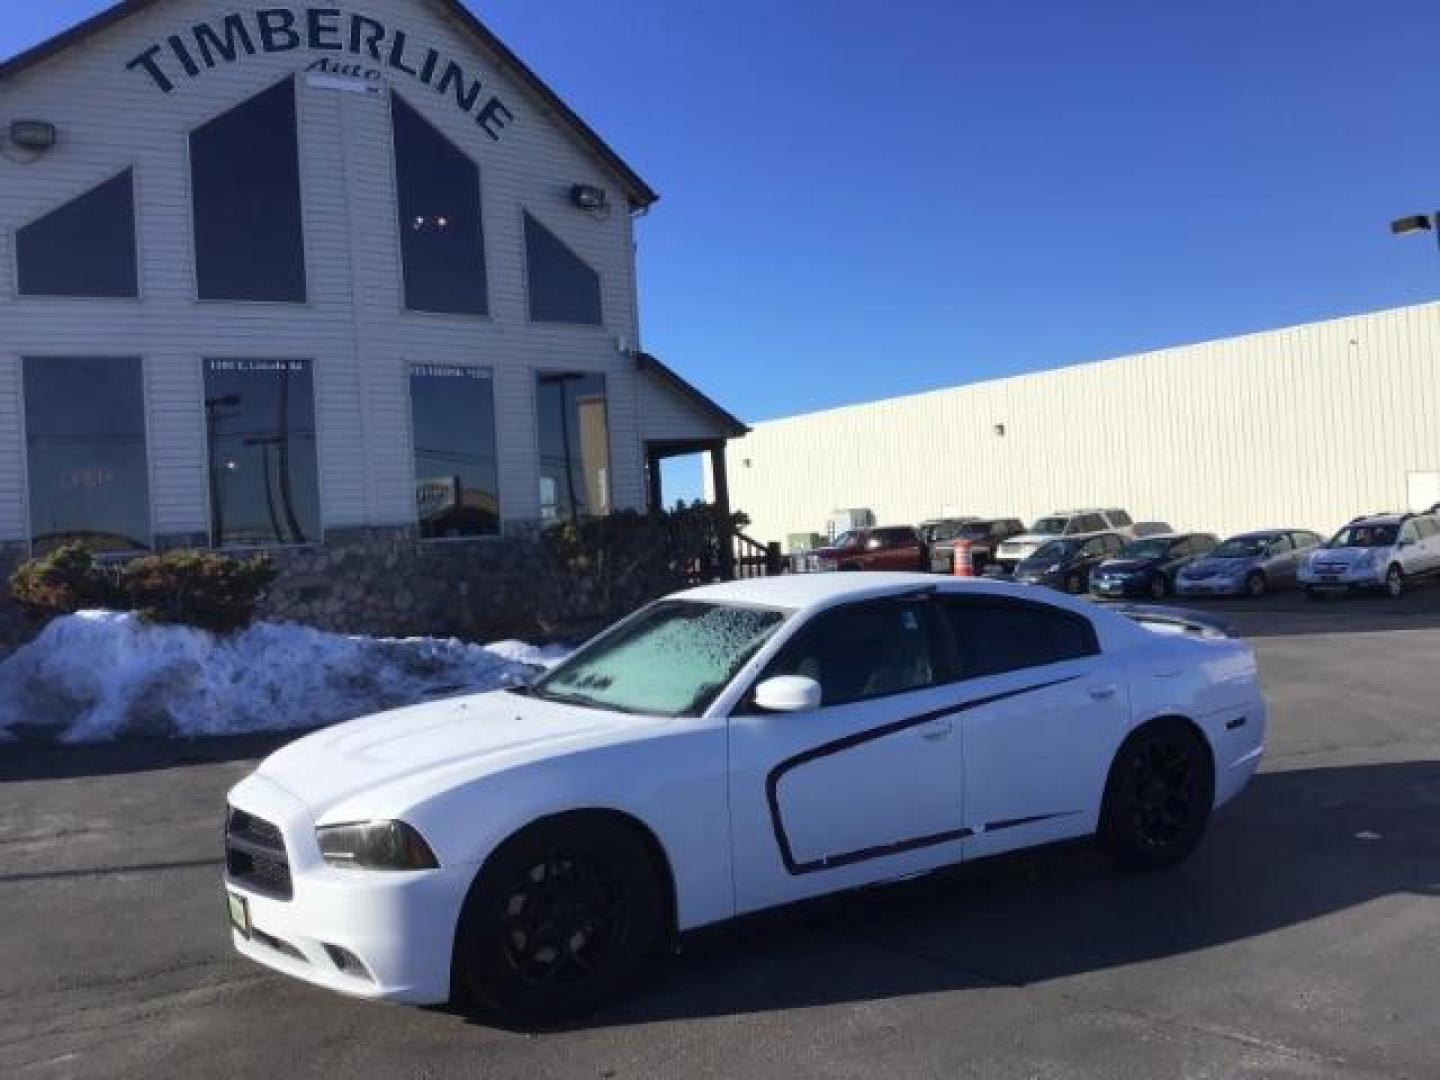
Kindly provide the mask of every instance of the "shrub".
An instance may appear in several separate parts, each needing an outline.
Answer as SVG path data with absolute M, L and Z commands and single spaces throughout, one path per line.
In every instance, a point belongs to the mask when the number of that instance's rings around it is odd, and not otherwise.
M 114 607 L 120 598 L 115 576 L 97 564 L 90 549 L 83 544 L 73 543 L 60 546 L 41 557 L 22 563 L 10 577 L 11 595 L 26 612 L 35 617 L 44 619 L 89 608 Z
M 260 554 L 245 561 L 207 551 L 177 550 L 133 560 L 122 571 L 121 587 L 130 608 L 149 622 L 192 626 L 223 634 L 246 627 L 253 619 L 256 605 L 277 574 L 271 562 Z
M 92 552 L 82 544 L 69 544 L 21 565 L 10 578 L 12 596 L 32 617 L 47 619 L 92 607 L 134 611 L 150 622 L 187 625 L 225 634 L 250 624 L 259 600 L 276 575 L 272 564 L 261 555 L 245 561 L 212 552 L 180 550 L 139 558 L 118 569 L 97 563 Z

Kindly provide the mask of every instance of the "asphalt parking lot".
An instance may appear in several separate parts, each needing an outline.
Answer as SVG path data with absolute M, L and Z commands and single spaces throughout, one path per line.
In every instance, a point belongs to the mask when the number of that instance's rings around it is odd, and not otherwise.
M 74 748 L 0 747 L 0 1076 L 671 1077 L 829 1076 L 1140 1077 L 1440 1077 L 1440 587 L 1391 602 L 1362 599 L 1313 604 L 1300 597 L 1209 604 L 1255 642 L 1273 712 L 1268 758 L 1248 793 L 1219 816 L 1196 858 L 1176 871 L 1150 876 L 1119 875 L 1084 845 L 1039 851 L 746 922 L 705 936 L 665 967 L 636 998 L 564 1031 L 500 1031 L 450 1013 L 353 1002 L 270 974 L 231 954 L 218 881 L 223 792 L 278 741 L 260 738 Z

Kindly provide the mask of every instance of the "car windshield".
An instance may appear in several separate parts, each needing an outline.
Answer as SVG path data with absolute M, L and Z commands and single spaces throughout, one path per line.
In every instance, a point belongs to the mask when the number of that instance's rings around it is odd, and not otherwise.
M 945 521 L 931 524 L 922 529 L 923 539 L 928 543 L 951 540 L 961 533 L 964 528 L 964 523 L 952 521 Z
M 689 716 L 701 714 L 785 620 L 788 613 L 782 610 L 676 600 L 658 602 L 577 652 L 523 692 L 537 698 L 600 709 L 655 716 Z
M 1069 521 L 1069 518 L 1056 516 L 1041 518 L 1034 525 L 1030 531 L 1037 535 L 1062 535 Z
M 989 523 L 980 522 L 967 524 L 960 527 L 955 535 L 959 538 L 970 540 L 985 539 L 991 536 L 994 526 Z
M 1053 563 L 1061 561 L 1073 554 L 1079 546 L 1080 540 L 1058 540 L 1048 542 L 1040 547 L 1031 557 L 1029 561 L 1037 563 Z
M 1380 525 L 1353 525 L 1343 528 L 1326 546 L 1333 548 L 1354 547 L 1363 548 L 1386 547 L 1395 545 L 1399 529 L 1396 524 L 1382 524 Z
M 1174 541 L 1169 538 L 1148 538 L 1132 542 L 1124 547 L 1122 551 L 1122 557 L 1132 559 L 1144 559 L 1159 558 L 1166 554 L 1170 546 Z
M 1234 559 L 1243 558 L 1255 558 L 1264 554 L 1271 540 L 1269 537 L 1235 537 L 1227 540 L 1214 549 L 1211 555 L 1216 558 Z
M 865 536 L 862 532 L 852 530 L 843 533 L 838 536 L 831 542 L 830 547 L 840 549 L 860 546 L 864 542 Z

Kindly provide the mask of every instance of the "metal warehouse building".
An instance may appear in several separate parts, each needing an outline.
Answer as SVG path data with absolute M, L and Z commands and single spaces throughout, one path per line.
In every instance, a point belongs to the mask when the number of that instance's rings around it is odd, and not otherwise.
M 950 515 L 1037 517 L 1058 509 L 1119 506 L 1139 520 L 1164 520 L 1178 528 L 1230 532 L 1271 525 L 1331 529 L 1360 512 L 1429 507 L 1440 500 L 1440 305 L 1423 305 L 1283 329 L 760 423 L 728 449 L 731 496 L 752 519 L 751 535 L 772 541 L 799 532 L 823 532 L 833 510 L 868 507 L 880 524 L 901 524 Z
M 77 538 L 105 551 L 128 552 L 186 545 L 290 550 L 390 539 L 383 564 L 431 559 L 431 574 L 447 573 L 430 541 L 478 541 L 481 548 L 544 524 L 658 501 L 658 460 L 670 454 L 718 449 L 745 427 L 639 347 L 633 223 L 657 198 L 644 181 L 457 0 L 364 0 L 338 5 L 182 0 L 128 0 L 0 66 L 0 562 Z

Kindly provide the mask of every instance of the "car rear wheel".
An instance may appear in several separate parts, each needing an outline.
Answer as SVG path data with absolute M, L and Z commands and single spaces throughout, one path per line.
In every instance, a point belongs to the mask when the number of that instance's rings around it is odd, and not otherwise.
M 570 814 L 546 819 L 514 835 L 488 860 L 466 899 L 457 933 L 456 964 L 459 986 L 475 1002 L 516 1020 L 549 1021 L 584 1014 L 614 999 L 656 954 L 665 926 L 663 892 L 658 870 L 640 837 L 623 823 L 600 815 Z
M 1259 571 L 1253 571 L 1246 576 L 1244 585 L 1247 596 L 1257 599 L 1262 597 L 1268 592 L 1268 582 L 1264 574 Z
M 1142 726 L 1125 741 L 1112 764 L 1101 813 L 1100 841 L 1120 866 L 1139 869 L 1157 869 L 1173 866 L 1188 857 L 1198 845 L 1208 823 L 1214 795 L 1213 767 L 1203 738 L 1188 721 L 1164 717 Z
M 1405 588 L 1404 573 L 1399 565 L 1391 565 L 1387 572 L 1384 583 L 1384 590 L 1387 596 L 1393 599 L 1399 598 L 1403 595 Z

